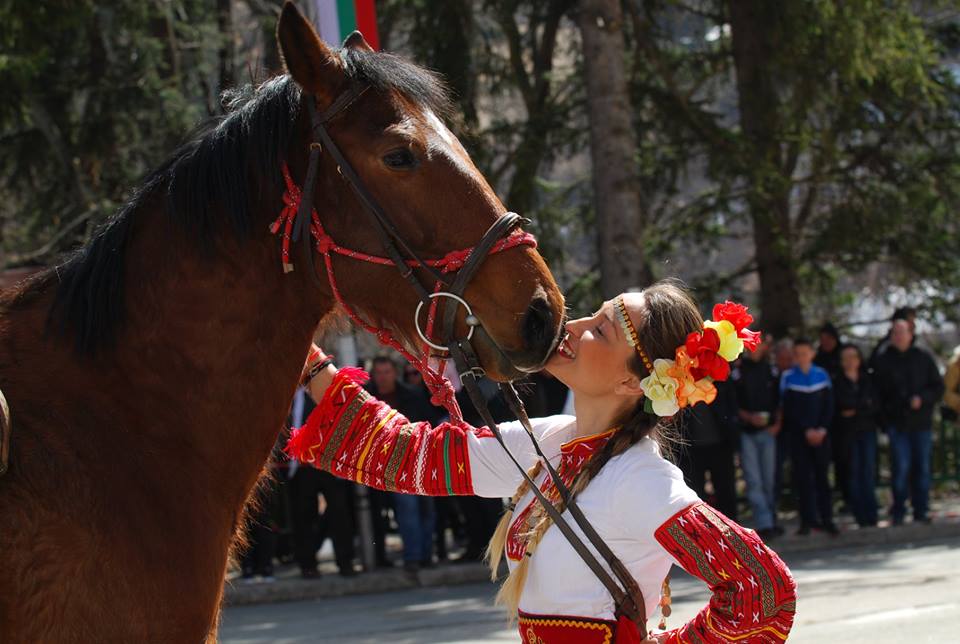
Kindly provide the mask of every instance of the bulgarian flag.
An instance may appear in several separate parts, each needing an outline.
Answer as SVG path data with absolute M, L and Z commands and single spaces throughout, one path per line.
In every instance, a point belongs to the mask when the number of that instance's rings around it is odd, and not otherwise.
M 376 24 L 376 17 L 374 5 L 374 0 L 310 0 L 307 4 L 311 5 L 314 20 L 319 28 L 320 36 L 330 45 L 339 46 L 348 35 L 356 30 L 360 31 L 369 45 L 375 50 L 379 50 L 379 42 Z

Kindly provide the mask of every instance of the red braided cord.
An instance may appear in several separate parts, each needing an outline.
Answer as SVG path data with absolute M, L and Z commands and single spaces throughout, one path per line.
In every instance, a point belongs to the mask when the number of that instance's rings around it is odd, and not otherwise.
M 316 241 L 316 249 L 323 257 L 331 289 L 337 301 L 353 322 L 376 337 L 381 344 L 395 349 L 420 371 L 431 394 L 431 403 L 446 408 L 451 416 L 451 422 L 458 424 L 462 422 L 462 414 L 457 403 L 453 386 L 443 374 L 446 358 L 440 358 L 436 370 L 429 363 L 429 345 L 423 343 L 423 357 L 415 357 L 397 340 L 389 330 L 375 326 L 362 319 L 343 297 L 336 280 L 332 262 L 332 253 L 360 261 L 382 265 L 394 265 L 391 259 L 346 248 L 336 243 L 326 232 L 315 209 L 311 213 L 311 233 Z M 281 254 L 284 271 L 289 272 L 292 268 L 289 249 L 291 232 L 302 196 L 300 189 L 291 178 L 288 167 L 284 162 L 282 170 L 287 189 L 283 196 L 284 206 L 279 216 L 269 228 L 274 235 L 283 230 Z M 423 260 L 425 265 L 441 269 L 441 273 L 447 274 L 461 269 L 475 248 L 470 248 L 452 251 L 440 259 Z M 537 243 L 532 234 L 522 231 L 510 235 L 498 241 L 492 246 L 489 255 L 522 245 L 536 247 Z M 431 338 L 436 319 L 437 303 L 436 298 L 431 303 L 428 312 L 426 335 Z M 415 268 L 420 264 L 415 260 L 406 260 L 407 265 Z M 442 289 L 443 283 L 438 280 L 433 291 L 438 292 Z

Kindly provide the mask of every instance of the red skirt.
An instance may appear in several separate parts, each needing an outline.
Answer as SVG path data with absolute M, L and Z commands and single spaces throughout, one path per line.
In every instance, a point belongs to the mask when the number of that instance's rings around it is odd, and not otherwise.
M 528 614 L 520 611 L 519 616 L 519 633 L 524 644 L 612 644 L 617 641 L 617 621 L 571 616 L 540 615 Z

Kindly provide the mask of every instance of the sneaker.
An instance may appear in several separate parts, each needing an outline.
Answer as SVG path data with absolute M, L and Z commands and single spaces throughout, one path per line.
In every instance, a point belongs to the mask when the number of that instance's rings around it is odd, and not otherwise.
M 921 523 L 927 525 L 933 524 L 932 523 L 932 518 L 929 516 L 922 516 L 924 517 L 915 518 L 914 521 L 916 523 Z
M 904 523 L 904 517 L 900 516 L 893 516 L 891 522 L 892 526 L 902 526 Z
M 320 578 L 321 574 L 316 568 L 311 569 L 307 568 L 305 569 L 301 569 L 301 578 L 306 579 L 315 579 Z
M 832 536 L 835 537 L 840 535 L 840 530 L 836 524 L 831 522 L 824 525 L 823 530 Z
M 809 525 L 802 524 L 795 534 L 798 536 L 809 536 L 811 533 L 811 529 Z
M 357 576 L 357 571 L 351 566 L 349 567 L 344 567 L 339 569 L 339 575 L 342 577 L 349 578 Z
M 420 569 L 420 563 L 416 561 L 404 561 L 403 568 L 405 572 L 413 574 L 418 573 Z

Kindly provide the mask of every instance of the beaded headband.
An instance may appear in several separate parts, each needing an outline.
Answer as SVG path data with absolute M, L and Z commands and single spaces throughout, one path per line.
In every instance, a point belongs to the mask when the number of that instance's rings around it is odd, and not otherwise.
M 643 348 L 634 325 L 627 312 L 625 304 L 623 300 L 622 295 L 618 295 L 613 302 L 613 307 L 619 322 L 629 345 L 636 350 L 648 372 L 652 372 L 654 367 L 652 362 Z

